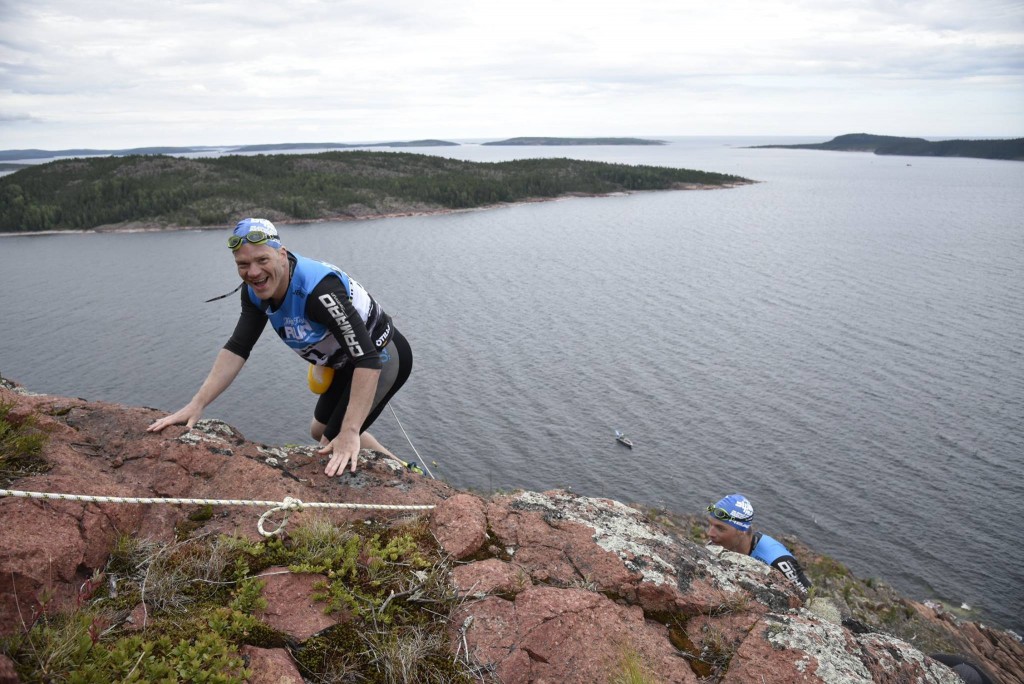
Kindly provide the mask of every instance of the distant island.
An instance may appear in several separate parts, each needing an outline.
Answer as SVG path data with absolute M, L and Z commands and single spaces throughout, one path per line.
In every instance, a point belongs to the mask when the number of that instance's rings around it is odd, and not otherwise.
M 165 146 L 116 149 L 75 148 L 58 150 L 22 149 L 0 150 L 0 162 L 81 157 L 149 155 L 182 155 L 212 153 L 222 154 L 274 152 L 288 150 L 338 150 L 378 148 L 453 147 L 461 143 L 435 139 L 421 139 L 421 140 L 362 143 L 315 142 L 262 144 L 254 145 L 194 146 L 171 147 Z M 632 138 L 564 138 L 542 137 L 518 137 L 500 141 L 481 143 L 487 145 L 664 145 L 667 141 Z M 21 168 L 27 165 L 17 165 Z
M 482 143 L 482 145 L 495 146 L 569 146 L 588 145 L 592 146 L 607 145 L 665 145 L 667 141 L 635 138 L 604 137 L 600 138 L 568 138 L 546 137 L 517 137 L 504 140 Z
M 28 167 L 32 163 L 10 163 L 64 158 L 148 155 L 165 155 L 178 156 L 202 154 L 225 155 L 247 153 L 268 153 L 295 150 L 319 151 L 376 148 L 460 147 L 461 143 L 435 139 L 416 140 L 369 143 L 347 143 L 325 142 L 282 143 L 247 145 L 160 147 L 146 147 L 115 149 L 76 148 L 59 150 L 21 149 L 0 150 L 0 173 L 12 171 Z M 603 145 L 664 145 L 667 141 L 632 138 L 574 138 L 518 137 L 501 141 L 487 142 L 481 145 L 536 146 Z
M 79 157 L 149 155 L 181 155 L 211 152 L 226 154 L 245 152 L 277 151 L 294 149 L 303 150 L 324 150 L 381 147 L 395 148 L 414 147 L 459 146 L 459 143 L 429 139 L 423 140 L 370 143 L 287 143 L 235 146 L 148 147 L 121 149 L 98 149 L 82 148 L 58 150 L 24 149 L 0 150 L 0 162 L 15 160 L 48 159 Z
M 0 150 L 0 161 L 39 159 L 52 159 L 62 157 L 121 156 L 151 154 L 186 154 L 219 151 L 225 148 L 213 147 L 197 146 L 199 147 L 149 147 L 125 149 L 100 149 L 78 148 L 58 150 L 22 149 Z
M 920 138 L 875 135 L 863 133 L 840 135 L 827 142 L 810 144 L 772 145 L 753 146 L 754 149 L 763 148 L 803 149 L 841 151 L 872 152 L 879 155 L 959 157 L 1024 161 L 1024 138 L 992 140 L 960 140 L 930 141 Z
M 320 149 L 324 150 L 339 149 L 371 148 L 384 147 L 391 148 L 459 146 L 459 143 L 440 140 L 427 139 L 421 140 L 393 142 L 354 144 L 340 143 L 293 143 L 250 145 L 233 148 L 229 152 L 254 152 L 275 151 L 295 149 Z
M 0 178 L 0 231 L 13 233 L 68 230 L 167 229 L 224 226 L 247 215 L 259 215 L 278 222 L 333 220 L 441 212 L 571 196 L 592 196 L 636 191 L 728 187 L 754 182 L 738 176 L 676 168 L 596 162 L 567 159 L 526 159 L 496 163 L 462 161 L 435 155 L 359 150 L 300 154 L 239 155 L 193 158 L 162 155 L 111 156 L 65 159 L 30 166 Z

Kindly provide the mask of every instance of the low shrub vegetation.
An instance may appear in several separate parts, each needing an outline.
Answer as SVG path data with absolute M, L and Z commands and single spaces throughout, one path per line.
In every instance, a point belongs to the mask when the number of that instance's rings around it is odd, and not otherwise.
M 275 537 L 256 542 L 234 537 L 197 537 L 166 544 L 125 536 L 117 541 L 104 568 L 83 585 L 75 610 L 58 610 L 45 592 L 33 597 L 18 597 L 23 610 L 20 629 L 0 641 L 0 651 L 12 659 L 23 682 L 107 683 L 112 682 L 243 682 L 251 675 L 240 649 L 246 644 L 263 648 L 288 647 L 304 678 L 316 682 L 478 682 L 471 664 L 455 659 L 448 646 L 447 620 L 459 604 L 448 584 L 449 562 L 440 554 L 424 522 L 418 521 L 388 527 L 363 523 L 341 526 L 316 518 L 284 538 Z M 266 605 L 260 573 L 270 567 L 284 565 L 293 571 L 323 575 L 314 598 L 339 618 L 339 624 L 297 645 L 258 619 Z M 134 612 L 134 625 L 127 617 Z
M 48 436 L 37 428 L 35 416 L 17 418 L 11 415 L 13 404 L 0 401 L 0 487 L 7 488 L 11 483 L 20 478 L 49 471 L 50 466 L 42 456 L 42 451 Z

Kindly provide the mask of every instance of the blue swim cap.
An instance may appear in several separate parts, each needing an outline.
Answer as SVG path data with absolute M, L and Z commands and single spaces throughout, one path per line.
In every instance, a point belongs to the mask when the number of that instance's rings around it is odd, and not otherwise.
M 708 507 L 708 515 L 745 532 L 750 529 L 754 514 L 753 506 L 747 498 L 741 494 L 736 493 L 725 496 L 714 504 Z
M 267 239 L 258 243 L 260 244 L 266 244 L 272 247 L 281 247 L 280 237 L 276 228 L 269 220 L 260 218 L 246 218 L 237 223 L 233 231 L 233 235 L 243 239 L 251 232 L 263 233 Z

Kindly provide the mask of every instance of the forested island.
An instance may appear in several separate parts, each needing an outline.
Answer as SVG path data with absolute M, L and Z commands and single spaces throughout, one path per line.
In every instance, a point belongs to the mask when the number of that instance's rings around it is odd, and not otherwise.
M 487 146 L 576 146 L 587 145 L 594 146 L 617 145 L 665 145 L 667 141 L 635 138 L 609 137 L 587 138 L 530 137 L 516 137 L 504 140 L 481 143 Z
M 863 133 L 857 133 L 838 136 L 825 143 L 778 145 L 761 145 L 754 148 L 773 148 L 871 152 L 880 155 L 954 157 L 961 157 L 1024 161 L 1024 138 L 989 140 L 959 140 L 930 141 L 920 138 L 875 135 Z
M 0 232 L 10 233 L 128 227 L 169 228 L 224 226 L 247 215 L 260 215 L 279 222 L 351 218 L 464 209 L 540 199 L 621 192 L 731 186 L 754 182 L 738 176 L 684 169 L 575 160 L 566 158 L 518 160 L 494 163 L 473 162 L 403 152 L 334 151 L 315 154 L 237 155 L 192 159 L 161 155 L 140 155 L 66 159 L 29 167 L 0 178 Z

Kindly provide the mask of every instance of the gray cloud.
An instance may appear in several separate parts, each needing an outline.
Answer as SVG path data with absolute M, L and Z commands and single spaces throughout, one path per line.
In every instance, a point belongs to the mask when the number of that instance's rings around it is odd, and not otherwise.
M 33 117 L 26 114 L 10 114 L 0 111 L 0 124 L 10 122 L 29 122 L 37 120 Z
M 803 123 L 790 116 L 773 119 L 766 112 L 805 110 L 813 93 L 838 92 L 865 104 L 899 100 L 901 109 L 958 134 L 1020 134 L 1024 59 L 1024 4 L 1005 0 L 896 2 L 732 0 L 727 7 L 681 0 L 640 0 L 615 6 L 581 0 L 472 3 L 466 0 L 372 2 L 368 0 L 232 0 L 173 3 L 51 0 L 2 0 L 0 6 L 0 92 L 6 117 L 0 120 L 0 147 L 41 146 L 130 146 L 156 144 L 200 144 L 257 142 L 435 137 L 495 137 L 519 133 L 517 126 L 590 127 L 593 135 L 624 125 L 671 134 L 667 126 L 683 117 L 709 134 L 736 132 L 714 127 L 763 125 L 798 134 Z M 977 106 L 985 106 L 1001 131 L 973 131 Z M 836 118 L 832 130 L 848 116 L 830 101 L 814 106 Z M 694 116 L 695 100 L 719 113 L 703 122 Z

